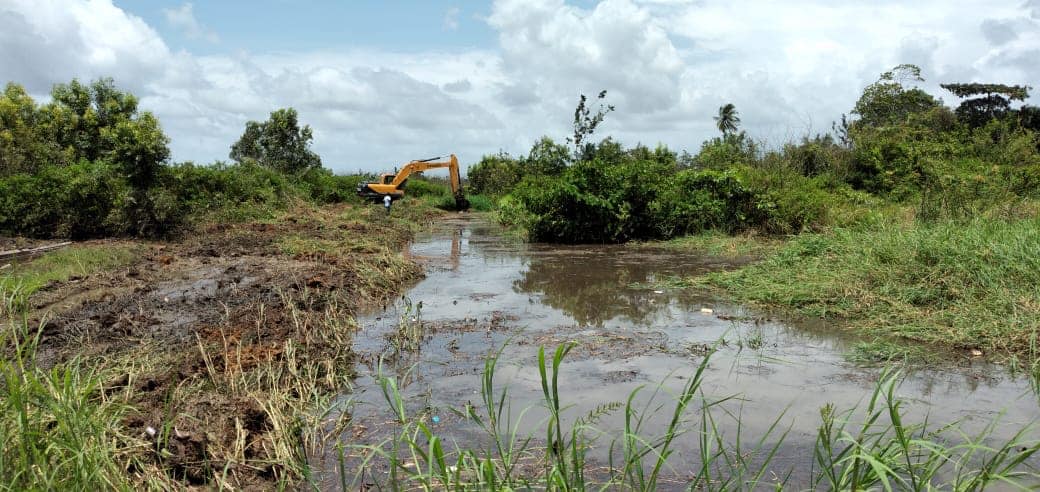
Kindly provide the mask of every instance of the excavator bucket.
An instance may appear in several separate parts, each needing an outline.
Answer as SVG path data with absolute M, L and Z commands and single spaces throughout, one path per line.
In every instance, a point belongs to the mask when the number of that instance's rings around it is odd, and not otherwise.
M 456 210 L 460 211 L 464 211 L 470 209 L 470 203 L 461 192 L 456 194 L 455 193 Z

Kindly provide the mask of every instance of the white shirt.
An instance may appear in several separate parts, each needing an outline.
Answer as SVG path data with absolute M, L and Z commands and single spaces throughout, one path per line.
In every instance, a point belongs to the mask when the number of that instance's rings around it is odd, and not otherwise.
M 384 206 L 389 207 L 391 203 L 391 198 L 389 195 L 385 195 L 383 200 L 384 204 Z

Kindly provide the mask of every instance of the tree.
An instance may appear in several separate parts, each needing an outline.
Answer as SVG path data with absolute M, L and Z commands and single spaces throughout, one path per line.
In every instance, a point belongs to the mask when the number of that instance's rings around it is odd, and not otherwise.
M 162 166 L 170 157 L 170 151 L 168 147 L 169 139 L 163 132 L 157 119 L 150 112 L 145 112 L 135 119 L 121 121 L 110 127 L 102 128 L 101 135 L 107 148 L 111 149 L 106 153 L 109 160 L 120 165 L 130 184 L 136 189 L 143 190 L 151 187 Z
M 60 147 L 48 135 L 43 123 L 45 113 L 40 110 L 33 99 L 28 95 L 22 86 L 9 82 L 0 97 L 0 176 L 22 173 L 32 174 L 39 171 L 42 167 L 61 160 Z
M 993 119 L 1000 119 L 1011 113 L 1011 101 L 1023 101 L 1028 98 L 1031 87 L 1027 86 L 1012 86 L 1000 84 L 964 83 L 951 83 L 940 86 L 960 98 L 969 98 L 961 102 L 955 111 L 959 119 L 973 129 L 984 125 Z
M 735 105 L 731 103 L 727 103 L 726 105 L 720 107 L 719 110 L 718 115 L 713 118 L 715 120 L 717 128 L 721 131 L 724 137 L 728 136 L 736 131 L 741 121 L 735 108 Z
M 1040 132 L 1040 107 L 1027 105 L 1023 105 L 1020 109 L 1018 113 L 1020 125 L 1025 128 L 1038 132 Z
M 83 159 L 93 162 L 104 157 L 112 150 L 108 142 L 102 136 L 103 131 L 111 130 L 123 122 L 131 122 L 138 118 L 138 100 L 134 95 L 117 90 L 111 77 L 94 80 L 90 85 L 85 85 L 74 79 L 68 84 L 56 84 L 52 91 L 52 101 L 46 110 L 53 124 L 54 138 L 62 148 L 66 150 L 72 161 Z
M 533 145 L 526 159 L 524 159 L 524 171 L 528 173 L 544 175 L 558 175 L 562 173 L 570 160 L 570 153 L 566 146 L 558 144 L 547 136 L 543 136 L 540 140 Z
M 288 174 L 300 173 L 313 168 L 319 168 L 322 164 L 319 156 L 309 149 L 313 136 L 311 128 L 307 125 L 299 127 L 297 110 L 290 108 L 283 108 L 272 112 L 269 119 L 263 122 L 249 121 L 241 138 L 231 147 L 230 158 L 240 163 L 252 160 L 263 166 Z
M 923 82 L 920 68 L 910 64 L 901 64 L 886 72 L 881 74 L 878 81 L 866 87 L 852 112 L 860 117 L 856 124 L 873 127 L 889 126 L 905 122 L 911 114 L 924 112 L 940 105 L 939 101 L 926 92 L 916 87 L 905 88 L 904 83 L 911 82 Z
M 580 95 L 579 102 L 575 109 L 573 125 L 574 133 L 572 138 L 567 138 L 568 142 L 573 144 L 575 155 L 578 160 L 588 160 L 595 152 L 594 146 L 586 141 L 594 132 L 596 128 L 603 120 L 608 113 L 616 110 L 613 105 L 604 105 L 602 101 L 606 98 L 607 90 L 602 90 L 596 98 L 600 103 L 594 115 L 587 103 L 587 98 L 584 94 Z

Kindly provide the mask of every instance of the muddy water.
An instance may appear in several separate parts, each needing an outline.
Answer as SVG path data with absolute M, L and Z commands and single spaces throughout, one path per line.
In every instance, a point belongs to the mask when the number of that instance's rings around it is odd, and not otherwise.
M 468 445 L 486 441 L 475 428 L 453 413 L 469 402 L 480 407 L 480 376 L 485 356 L 504 346 L 497 385 L 509 387 L 514 414 L 531 407 L 519 425 L 522 435 L 544 436 L 542 399 L 536 359 L 537 348 L 572 341 L 578 344 L 561 368 L 561 394 L 570 419 L 620 401 L 642 385 L 640 404 L 645 404 L 657 387 L 665 391 L 654 402 L 666 405 L 646 426 L 645 435 L 655 435 L 667 424 L 672 400 L 666 393 L 679 391 L 703 359 L 706 347 L 718 345 L 719 349 L 711 358 L 702 392 L 708 399 L 736 396 L 715 412 L 720 430 L 731 439 L 737 434 L 734 416 L 739 414 L 743 439 L 752 444 L 778 420 L 781 431 L 790 429 L 774 467 L 778 472 L 793 468 L 793 484 L 806 483 L 821 407 L 832 403 L 840 410 L 865 405 L 880 371 L 851 364 L 842 356 L 855 340 L 821 323 L 785 324 L 746 309 L 685 290 L 661 287 L 661 280 L 735 266 L 704 256 L 610 246 L 568 246 L 525 244 L 505 239 L 497 228 L 478 219 L 457 218 L 415 241 L 409 253 L 427 266 L 427 278 L 406 292 L 407 300 L 361 319 L 355 348 L 361 357 L 358 380 L 343 396 L 354 420 L 344 443 L 376 443 L 393 433 L 392 417 L 372 374 L 379 369 L 398 378 L 411 415 L 422 416 L 443 436 Z M 999 416 L 996 437 L 1007 436 L 1039 417 L 1037 399 L 1026 380 L 1012 377 L 1003 368 L 953 354 L 947 366 L 910 371 L 897 393 L 909 401 L 910 416 L 936 423 L 960 420 L 967 431 L 976 431 Z M 419 320 L 429 335 L 418 353 L 380 360 L 391 352 L 388 339 L 403 318 Z M 694 467 L 697 445 L 695 433 L 680 438 L 677 457 L 673 459 L 679 479 Z M 613 411 L 596 424 L 607 432 L 590 454 L 594 460 L 605 460 L 612 430 L 623 427 L 623 411 Z M 320 478 L 326 489 L 339 487 L 334 452 L 314 460 L 315 469 L 328 470 Z M 373 465 L 364 481 L 379 481 L 385 470 Z M 700 419 L 693 411 L 691 426 Z

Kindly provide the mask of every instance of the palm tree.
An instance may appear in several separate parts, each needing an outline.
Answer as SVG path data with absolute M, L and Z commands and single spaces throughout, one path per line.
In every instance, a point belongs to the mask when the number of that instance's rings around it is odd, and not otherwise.
M 723 134 L 725 136 L 736 131 L 740 121 L 740 119 L 733 103 L 727 103 L 727 104 L 719 108 L 718 116 L 714 117 L 717 127 Z

